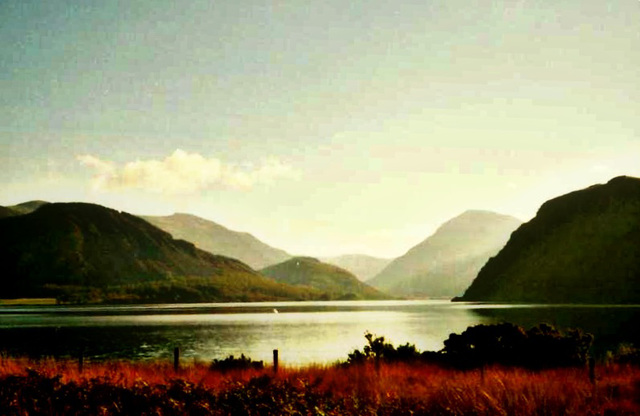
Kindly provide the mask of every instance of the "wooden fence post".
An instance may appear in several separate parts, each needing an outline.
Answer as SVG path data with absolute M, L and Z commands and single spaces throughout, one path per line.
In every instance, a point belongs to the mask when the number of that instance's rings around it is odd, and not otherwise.
M 179 370 L 179 361 L 180 351 L 179 347 L 175 347 L 174 350 L 174 372 L 178 372 Z
M 278 349 L 274 349 L 273 352 L 273 369 L 274 373 L 277 373 L 278 371 L 279 358 L 279 354 Z
M 80 351 L 78 359 L 78 372 L 81 373 L 83 372 L 83 353 L 84 352 Z

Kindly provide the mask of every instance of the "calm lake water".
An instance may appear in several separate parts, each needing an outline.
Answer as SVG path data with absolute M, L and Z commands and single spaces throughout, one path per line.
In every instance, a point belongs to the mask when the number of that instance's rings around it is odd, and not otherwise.
M 562 328 L 579 327 L 595 335 L 594 353 L 599 354 L 623 342 L 640 344 L 640 306 L 516 305 L 480 304 L 430 300 L 426 301 L 366 301 L 186 304 L 123 306 L 0 306 L 0 350 L 13 355 L 46 356 L 73 356 L 83 350 L 85 356 L 95 359 L 117 358 L 136 359 L 170 359 L 174 346 L 180 346 L 183 357 L 205 361 L 243 353 L 252 358 L 270 362 L 273 349 L 279 349 L 281 362 L 292 365 L 333 362 L 346 359 L 349 352 L 365 345 L 365 331 L 384 336 L 395 345 L 411 343 L 421 350 L 440 350 L 450 333 L 460 333 L 469 326 L 484 323 L 512 322 L 528 328 L 544 321 Z

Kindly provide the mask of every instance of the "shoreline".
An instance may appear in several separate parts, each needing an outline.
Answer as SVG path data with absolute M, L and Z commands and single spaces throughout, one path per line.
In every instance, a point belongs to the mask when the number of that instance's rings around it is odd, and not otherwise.
M 19 306 L 44 305 L 48 306 L 53 305 L 58 305 L 57 298 L 16 298 L 14 299 L 0 299 L 0 306 Z

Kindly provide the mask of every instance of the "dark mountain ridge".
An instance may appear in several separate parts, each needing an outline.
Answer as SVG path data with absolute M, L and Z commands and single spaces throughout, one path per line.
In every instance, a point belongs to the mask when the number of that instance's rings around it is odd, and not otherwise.
M 16 216 L 17 215 L 21 215 L 9 208 L 8 207 L 0 206 L 0 218 Z
M 191 283 L 205 290 L 201 297 L 192 292 L 194 300 L 227 300 L 247 298 L 262 299 L 285 299 L 304 298 L 308 295 L 297 289 L 276 284 L 260 275 L 244 263 L 228 257 L 218 256 L 196 248 L 191 242 L 173 239 L 170 234 L 133 215 L 96 205 L 83 203 L 52 203 L 43 205 L 32 213 L 0 219 L 0 259 L 3 265 L 1 297 L 25 297 L 58 295 L 70 289 L 74 292 L 95 289 L 111 292 L 117 287 L 116 292 L 132 301 L 156 301 L 158 296 L 171 296 L 170 292 L 178 287 L 183 293 L 181 299 L 188 297 Z
M 20 215 L 31 213 L 39 208 L 44 205 L 49 204 L 49 202 L 40 200 L 33 200 L 7 207 L 8 208 Z
M 622 176 L 614 178 L 605 184 L 596 185 L 555 198 L 544 203 L 533 219 L 516 230 L 504 248 L 482 268 L 475 280 L 460 299 L 466 301 L 532 302 L 551 303 L 606 303 L 617 304 L 640 303 L 640 179 Z
M 43 205 L 49 204 L 48 202 L 39 200 L 33 200 L 35 201 L 30 201 L 11 206 L 0 206 L 0 218 L 22 215 L 30 213 L 34 211 Z

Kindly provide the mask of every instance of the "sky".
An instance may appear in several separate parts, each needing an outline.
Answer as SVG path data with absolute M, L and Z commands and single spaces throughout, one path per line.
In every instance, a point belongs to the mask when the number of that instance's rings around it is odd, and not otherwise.
M 295 254 L 321 256 L 360 253 L 383 257 L 399 256 L 434 232 L 440 224 L 468 209 L 490 210 L 529 220 L 545 200 L 621 175 L 640 176 L 640 0 L 467 0 L 269 1 L 1 0 L 0 13 L 0 206 L 33 200 L 93 202 L 135 214 L 164 215 L 186 211 L 235 230 L 249 232 L 268 244 Z

